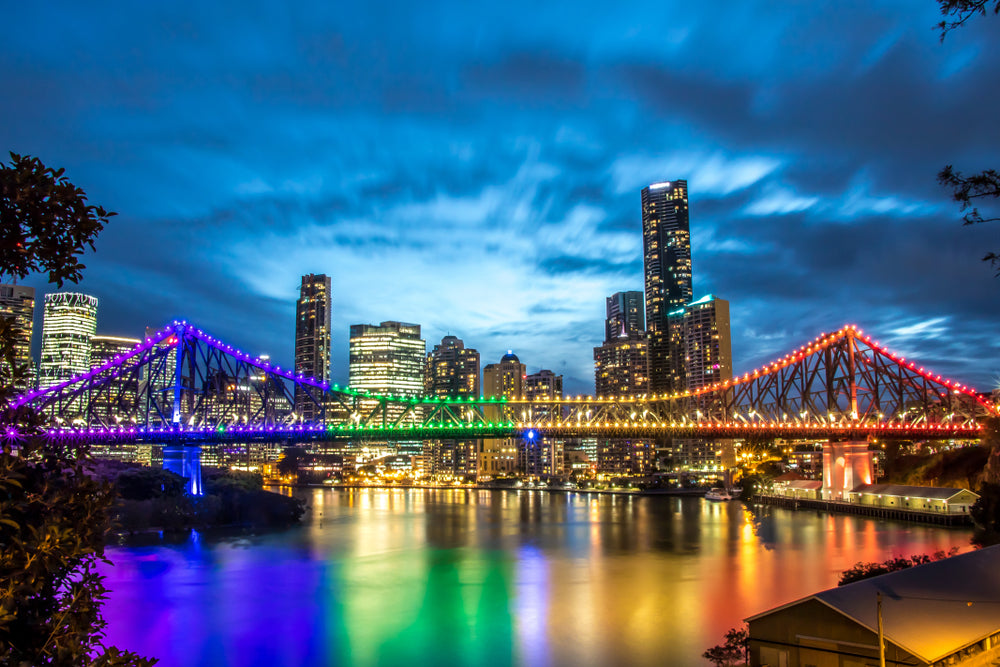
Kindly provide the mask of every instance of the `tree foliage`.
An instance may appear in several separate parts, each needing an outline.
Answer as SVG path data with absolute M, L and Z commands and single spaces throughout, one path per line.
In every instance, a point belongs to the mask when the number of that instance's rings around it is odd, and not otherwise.
M 948 165 L 938 173 L 938 182 L 951 190 L 953 200 L 959 204 L 959 210 L 966 213 L 963 217 L 965 225 L 999 221 L 999 216 L 983 216 L 979 209 L 979 200 L 1000 198 L 1000 175 L 995 169 L 989 169 L 966 176 L 955 170 L 952 165 Z M 1000 13 L 1000 0 L 938 0 L 940 10 L 945 19 L 938 24 L 942 42 L 949 31 L 961 26 L 974 17 Z M 983 261 L 989 262 L 996 270 L 995 276 L 1000 277 L 1000 253 L 992 251 L 983 256 Z
M 0 163 L 0 278 L 22 279 L 35 272 L 47 272 L 49 282 L 61 288 L 65 281 L 79 282 L 85 265 L 79 260 L 86 248 L 95 249 L 94 240 L 114 213 L 88 204 L 84 192 L 65 178 L 63 169 L 46 168 L 39 159 L 10 153 L 10 165 Z
M 0 665 L 69 665 L 100 666 L 149 665 L 155 662 L 103 644 L 105 622 L 99 612 L 107 591 L 96 566 L 105 560 L 104 539 L 109 526 L 108 511 L 114 497 L 111 485 L 94 478 L 86 444 L 68 449 L 44 437 L 39 416 L 27 406 L 9 407 L 27 369 L 13 367 L 15 338 L 10 326 L 0 327 L 0 355 L 9 370 L 0 379 L 0 483 Z M 109 215 L 101 209 L 87 206 L 82 192 L 62 177 L 62 170 L 47 169 L 36 159 L 12 155 L 14 165 L 0 167 L 0 276 L 24 277 L 33 271 L 47 271 L 52 284 L 78 280 L 83 267 L 78 256 L 89 246 Z
M 938 0 L 940 11 L 945 18 L 938 25 L 942 42 L 948 32 L 963 25 L 969 20 L 977 16 L 985 16 L 990 10 L 995 14 L 1000 14 L 1000 0 Z
M 860 562 L 842 573 L 837 586 L 841 586 L 877 576 L 944 559 L 957 554 L 957 547 L 947 551 L 939 551 L 932 554 L 919 554 L 908 557 L 901 557 L 891 558 L 881 562 Z
M 702 656 L 718 667 L 734 667 L 738 665 L 749 664 L 749 633 L 746 627 L 730 629 L 726 634 L 724 643 L 713 647 L 705 651 Z

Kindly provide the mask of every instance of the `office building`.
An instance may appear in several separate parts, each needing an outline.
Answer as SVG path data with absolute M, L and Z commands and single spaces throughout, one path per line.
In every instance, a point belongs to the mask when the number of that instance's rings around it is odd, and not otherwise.
M 90 367 L 91 339 L 95 333 L 98 298 L 80 293 L 60 292 L 46 295 L 44 302 L 41 357 L 39 367 L 39 388 L 47 388 L 88 371 Z
M 295 373 L 324 382 L 329 382 L 331 339 L 331 278 L 322 274 L 308 274 L 301 277 L 300 296 L 296 303 L 296 314 L 294 363 Z M 321 392 L 311 396 L 300 387 L 296 385 L 295 396 L 295 411 L 304 422 L 319 420 L 323 413 Z
M 439 398 L 480 398 L 480 355 L 477 350 L 465 347 L 462 340 L 449 334 L 427 355 L 424 380 L 424 394 Z M 480 441 L 476 439 L 447 439 L 430 441 L 424 445 L 423 453 L 425 472 L 432 476 L 458 478 L 475 475 L 477 471 L 477 459 Z
M 436 345 L 426 357 L 424 394 L 444 398 L 467 397 L 479 398 L 480 394 L 480 355 L 477 350 L 465 347 L 462 339 L 449 335 L 443 338 L 440 344 Z
M 687 182 L 679 180 L 652 184 L 641 191 L 644 262 L 646 324 L 649 340 L 650 391 L 655 394 L 674 392 L 682 388 L 684 380 L 683 351 L 679 349 L 680 334 L 671 330 L 669 313 L 692 301 L 692 275 Z
M 105 423 L 116 423 L 137 418 L 136 401 L 139 385 L 139 378 L 122 376 L 91 395 L 90 408 L 93 414 Z M 91 337 L 90 352 L 90 366 L 96 368 L 115 360 L 115 358 L 133 351 L 141 342 L 139 339 L 104 335 L 95 335 Z
M 32 342 L 35 295 L 35 288 L 16 285 L 0 285 L 0 317 L 11 320 L 12 332 L 14 336 L 14 364 L 24 371 L 17 379 L 12 378 L 12 369 L 6 367 L 6 361 L 0 360 L 1 372 L 5 383 L 11 382 L 15 390 L 22 394 L 34 386 L 34 366 L 31 346 Z
M 421 325 L 386 320 L 379 325 L 358 324 L 350 326 L 349 378 L 350 388 L 357 390 L 364 390 L 381 395 L 414 396 L 423 393 L 426 350 L 425 342 L 421 337 Z
M 645 320 L 643 300 L 643 293 L 639 291 L 617 292 L 606 300 L 605 342 L 623 338 L 629 338 L 645 335 Z
M 526 367 L 512 351 L 508 350 L 499 363 L 486 365 L 483 369 L 482 375 L 483 397 L 488 398 L 520 398 L 523 394 L 523 385 L 526 374 Z M 478 473 L 481 478 L 488 479 L 513 473 L 516 466 L 517 445 L 514 439 L 484 439 L 478 461 Z M 484 415 L 488 421 L 498 422 L 507 418 L 511 415 L 505 415 L 502 403 L 484 406 Z

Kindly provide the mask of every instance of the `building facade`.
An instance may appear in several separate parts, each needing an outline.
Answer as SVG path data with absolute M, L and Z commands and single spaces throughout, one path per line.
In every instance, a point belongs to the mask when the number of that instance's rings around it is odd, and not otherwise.
M 39 367 L 39 388 L 47 388 L 86 372 L 90 369 L 91 338 L 95 335 L 98 298 L 80 293 L 60 292 L 46 295 L 44 302 L 41 357 Z
M 523 388 L 526 375 L 526 367 L 512 351 L 508 350 L 499 363 L 485 365 L 482 375 L 483 396 L 489 398 L 494 397 L 517 398 L 523 396 Z M 478 473 L 480 477 L 488 479 L 514 472 L 517 459 L 517 445 L 513 438 L 483 440 L 478 462 Z M 501 419 L 501 407 L 493 405 L 484 407 L 484 414 L 488 420 L 496 421 Z
M 606 300 L 605 342 L 621 338 L 629 338 L 645 334 L 645 315 L 643 299 L 643 293 L 639 291 L 617 292 Z
M 671 317 L 679 317 L 682 339 L 685 378 L 684 389 L 695 390 L 733 378 L 733 369 L 729 302 L 711 294 L 687 305 Z
M 331 279 L 323 274 L 308 274 L 301 277 L 300 296 L 296 304 L 295 349 L 294 369 L 296 373 L 325 382 L 329 381 L 331 341 Z M 322 408 L 313 397 L 308 396 L 300 387 L 296 386 L 295 395 L 295 412 L 305 421 L 313 421 L 321 416 Z
M 359 324 L 350 326 L 349 382 L 351 389 L 364 390 L 377 394 L 390 394 L 404 396 L 420 395 L 424 389 L 424 373 L 426 358 L 426 344 L 422 338 L 420 325 L 393 321 L 385 321 L 377 325 Z
M 529 431 L 527 436 L 517 441 L 517 470 L 522 473 L 531 477 L 545 478 L 562 475 L 564 471 L 564 440 L 538 436 Z M 544 369 L 536 373 L 528 375 L 524 378 L 524 397 L 530 401 L 563 398 L 563 376 Z M 528 404 L 528 420 L 536 422 L 543 421 L 548 417 L 547 411 Z
M 11 383 L 18 392 L 25 392 L 33 387 L 35 379 L 32 351 L 32 341 L 35 300 L 35 288 L 17 285 L 0 285 L 0 317 L 11 320 L 12 332 L 14 336 L 14 363 L 25 372 Z M 11 379 L 12 369 L 8 368 L 5 361 L 0 360 L 0 368 L 5 380 Z
M 99 392 L 90 402 L 91 409 L 112 419 L 117 418 L 123 421 L 138 417 L 135 411 L 136 398 L 139 390 L 139 380 L 134 378 L 120 378 L 106 391 Z M 139 339 L 104 335 L 93 335 L 90 341 L 90 366 L 96 368 L 112 361 L 118 356 L 129 353 L 142 343 Z
M 480 375 L 480 355 L 477 350 L 465 347 L 464 342 L 455 336 L 448 335 L 427 355 L 424 379 L 424 394 L 440 398 L 479 398 L 481 394 Z M 477 462 L 481 442 L 476 439 L 447 439 L 430 441 L 424 445 L 424 471 L 433 476 L 457 478 L 476 475 L 478 466 Z
M 465 347 L 462 340 L 454 336 L 444 336 L 440 344 L 434 346 L 433 350 L 427 355 L 424 378 L 424 391 L 426 395 L 444 398 L 465 397 L 479 398 L 481 394 L 480 373 L 480 355 L 477 350 Z
M 680 390 L 683 384 L 682 351 L 677 349 L 679 334 L 672 332 L 669 313 L 692 301 L 692 275 L 687 182 L 682 180 L 652 184 L 641 191 L 644 264 L 646 327 L 649 339 L 650 391 L 656 395 Z

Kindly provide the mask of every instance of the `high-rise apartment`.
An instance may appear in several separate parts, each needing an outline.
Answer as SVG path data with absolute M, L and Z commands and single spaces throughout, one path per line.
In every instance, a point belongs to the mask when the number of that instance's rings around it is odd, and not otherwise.
M 493 397 L 501 397 L 514 398 L 523 396 L 523 383 L 526 376 L 526 367 L 512 351 L 508 350 L 507 354 L 503 356 L 499 364 L 488 364 L 483 370 L 483 396 L 488 398 Z
M 682 331 L 686 376 L 684 388 L 693 390 L 733 378 L 733 365 L 731 347 L 730 314 L 729 301 L 709 295 L 687 305 L 683 310 Z
M 480 394 L 480 355 L 477 350 L 465 347 L 462 340 L 454 336 L 448 335 L 428 354 L 426 360 L 424 393 L 429 396 L 434 396 L 443 398 L 466 397 L 478 398 Z
M 657 394 L 680 390 L 684 380 L 683 358 L 679 333 L 670 331 L 669 313 L 692 301 L 692 275 L 687 183 L 684 179 L 652 184 L 641 191 L 644 261 L 646 326 L 649 337 L 650 391 Z
M 539 477 L 550 477 L 562 474 L 564 465 L 564 441 L 549 437 L 529 436 L 517 442 L 517 469 L 528 476 Z M 524 378 L 524 398 L 533 401 L 542 401 L 542 404 L 528 404 L 528 416 L 529 421 L 543 422 L 551 416 L 543 401 L 550 399 L 560 399 L 563 395 L 563 376 L 544 369 L 536 373 L 528 375 Z
M 329 381 L 331 340 L 331 278 L 322 274 L 308 274 L 301 277 L 300 296 L 296 304 L 295 350 L 295 373 L 314 378 L 322 382 Z M 297 386 L 295 396 L 295 411 L 304 421 L 311 421 L 319 418 L 321 411 L 320 405 Z
M 618 292 L 607 299 L 606 335 L 603 345 L 594 348 L 595 374 L 596 396 L 636 396 L 646 394 L 649 390 L 648 343 L 645 331 L 641 291 Z
M 694 390 L 732 378 L 732 363 L 729 302 L 709 295 L 671 312 L 670 317 L 673 330 L 678 332 L 682 345 L 685 374 L 682 389 Z M 676 466 L 689 469 L 708 470 L 722 465 L 726 451 L 731 448 L 731 441 L 674 439 L 671 456 Z
M 358 324 L 350 326 L 349 378 L 351 389 L 366 390 L 376 394 L 417 395 L 423 393 L 426 350 L 425 342 L 421 337 L 421 325 L 386 320 L 379 325 Z
M 465 347 L 464 342 L 455 336 L 448 335 L 429 353 L 426 360 L 424 394 L 440 398 L 480 398 L 480 355 L 477 350 Z M 478 452 L 480 448 L 478 439 L 447 439 L 428 441 L 424 447 L 424 459 L 425 471 L 432 475 L 460 478 L 476 474 Z
M 44 302 L 41 357 L 39 368 L 39 388 L 46 388 L 90 370 L 90 356 L 91 340 L 96 330 L 96 318 L 98 298 L 80 293 L 60 292 L 46 295 Z
M 482 372 L 483 396 L 487 398 L 520 398 L 523 394 L 523 385 L 526 374 L 526 367 L 512 351 L 508 350 L 499 363 L 486 365 Z M 478 463 L 478 474 L 484 478 L 490 478 L 511 473 L 515 470 L 517 447 L 514 439 L 487 439 L 483 441 Z M 488 421 L 499 421 L 504 418 L 501 405 L 494 404 L 484 407 L 484 414 Z
M 12 331 L 15 338 L 14 348 L 15 364 L 25 369 L 25 374 L 13 383 L 16 390 L 20 392 L 28 391 L 34 384 L 34 367 L 31 350 L 35 297 L 35 288 L 17 285 L 0 285 L 0 317 L 12 320 Z M 0 360 L 3 376 L 9 379 L 11 370 L 5 366 L 6 361 Z

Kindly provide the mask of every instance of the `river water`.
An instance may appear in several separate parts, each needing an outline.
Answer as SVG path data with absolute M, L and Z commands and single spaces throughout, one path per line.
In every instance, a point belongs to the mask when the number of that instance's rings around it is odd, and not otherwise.
M 311 507 L 301 527 L 268 535 L 230 537 L 195 534 L 181 543 L 132 544 L 107 550 L 114 565 L 102 568 L 110 592 L 105 608 L 107 643 L 159 658 L 161 666 L 438 665 L 703 665 L 701 653 L 749 615 L 835 585 L 840 573 L 857 562 L 968 546 L 971 531 L 776 508 L 745 509 L 741 502 L 714 503 L 698 498 L 595 495 L 515 491 L 396 489 L 296 490 Z

